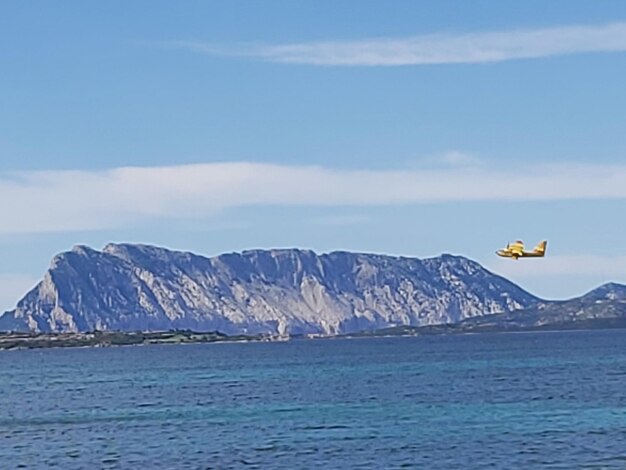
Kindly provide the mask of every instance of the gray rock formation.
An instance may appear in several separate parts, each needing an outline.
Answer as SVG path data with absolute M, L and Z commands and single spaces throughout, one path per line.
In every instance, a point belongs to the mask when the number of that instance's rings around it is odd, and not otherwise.
M 0 330 L 28 330 L 42 332 L 80 332 L 97 330 L 148 331 L 179 329 L 206 331 L 216 330 L 229 334 L 247 333 L 300 334 L 337 334 L 401 325 L 418 326 L 432 324 L 457 322 L 471 317 L 512 311 L 536 304 L 540 300 L 509 281 L 486 270 L 477 263 L 459 256 L 445 255 L 429 259 L 421 259 L 340 252 L 319 255 L 307 250 L 257 250 L 222 255 L 211 258 L 144 245 L 109 244 L 100 252 L 82 245 L 56 256 L 42 281 L 19 302 L 15 310 L 7 312 L 0 318 Z
M 594 301 L 626 301 L 626 285 L 619 284 L 611 282 L 612 283 L 607 283 L 587 293 L 581 297 L 582 300 L 591 302 Z

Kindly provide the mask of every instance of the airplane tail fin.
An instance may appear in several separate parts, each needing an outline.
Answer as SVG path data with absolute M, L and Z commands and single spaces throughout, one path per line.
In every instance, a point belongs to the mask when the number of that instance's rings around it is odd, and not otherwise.
M 543 241 L 542 241 L 537 245 L 533 251 L 538 254 L 542 256 L 545 254 L 547 246 L 547 241 L 545 240 Z

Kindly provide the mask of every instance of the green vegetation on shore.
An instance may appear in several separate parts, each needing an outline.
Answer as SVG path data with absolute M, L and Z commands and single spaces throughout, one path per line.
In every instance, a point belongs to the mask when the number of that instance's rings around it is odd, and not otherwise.
M 29 349 L 63 347 L 98 347 L 132 345 L 161 344 L 178 344 L 246 341 L 261 341 L 274 339 L 273 337 L 259 335 L 253 336 L 241 335 L 229 336 L 219 332 L 195 332 L 187 330 L 179 330 L 163 332 L 134 332 L 100 331 L 85 333 L 20 333 L 14 332 L 0 333 L 0 350 L 17 349 Z
M 228 342 L 269 341 L 281 341 L 293 338 L 309 338 L 328 337 L 328 335 L 271 335 L 267 334 L 255 335 L 236 335 L 230 336 L 216 331 L 210 332 L 196 332 L 189 330 L 175 330 L 160 332 L 138 332 L 98 331 L 86 333 L 39 333 L 17 332 L 0 332 L 0 350 L 69 347 L 99 347 L 133 345 L 166 344 L 182 344 Z M 626 317 L 596 318 L 584 318 L 573 321 L 543 322 L 541 317 L 516 315 L 509 317 L 505 315 L 490 315 L 471 319 L 455 324 L 428 325 L 419 327 L 406 325 L 340 335 L 335 337 L 370 337 L 439 335 L 533 331 L 626 328 Z
M 448 335 L 474 333 L 528 332 L 535 331 L 561 331 L 607 329 L 626 329 L 626 318 L 594 318 L 566 322 L 537 324 L 533 323 L 524 324 L 523 322 L 466 321 L 455 324 L 428 325 L 419 327 L 404 325 L 369 331 L 340 335 L 344 337 L 370 337 L 403 336 Z M 477 320 L 491 320 L 490 315 Z

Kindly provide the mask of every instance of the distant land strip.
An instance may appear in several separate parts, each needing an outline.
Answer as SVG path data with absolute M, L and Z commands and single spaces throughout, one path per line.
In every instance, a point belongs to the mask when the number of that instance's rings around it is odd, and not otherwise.
M 227 335 L 217 332 L 170 331 L 162 332 L 133 332 L 97 331 L 86 333 L 46 333 L 0 332 L 0 350 L 56 348 L 67 347 L 98 347 L 167 344 L 179 344 L 258 341 L 271 341 L 285 339 L 280 337 L 268 335 Z
M 405 325 L 369 331 L 364 331 L 342 335 L 319 335 L 315 334 L 299 335 L 227 335 L 216 331 L 210 332 L 179 331 L 151 332 L 135 332 L 101 331 L 86 333 L 42 333 L 0 332 L 0 350 L 59 348 L 74 347 L 102 347 L 144 345 L 162 345 L 243 342 L 264 342 L 287 341 L 293 339 L 323 339 L 394 337 L 500 333 L 515 332 L 570 331 L 609 329 L 626 329 L 626 318 L 599 318 L 557 323 L 538 324 L 498 323 L 486 321 L 484 317 L 480 323 L 467 321 L 456 324 L 444 324 L 416 327 Z

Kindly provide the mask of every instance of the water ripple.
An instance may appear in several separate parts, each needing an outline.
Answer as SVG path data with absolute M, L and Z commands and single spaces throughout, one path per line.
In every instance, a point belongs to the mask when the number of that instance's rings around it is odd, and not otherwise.
M 626 412 L 624 331 L 509 335 L 474 335 L 463 337 L 393 338 L 361 340 L 299 341 L 283 344 L 238 344 L 66 350 L 20 351 L 0 355 L 0 462 L 11 462 L 11 468 L 170 468 L 193 469 L 224 468 L 474 468 L 584 468 L 625 469 Z

